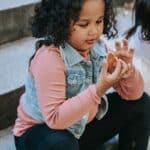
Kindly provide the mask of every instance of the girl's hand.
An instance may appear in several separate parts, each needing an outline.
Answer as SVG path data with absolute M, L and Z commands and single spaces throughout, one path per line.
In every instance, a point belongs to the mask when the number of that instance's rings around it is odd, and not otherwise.
M 128 41 L 129 40 L 124 39 L 122 42 L 122 43 L 118 41 L 115 42 L 115 49 L 116 47 L 115 55 L 126 63 L 132 65 L 133 57 L 134 53 L 134 49 L 133 48 L 129 48 Z
M 133 62 L 134 50 L 133 48 L 129 48 L 128 42 L 129 41 L 125 39 L 121 42 L 123 43 L 117 41 L 115 44 L 116 49 L 115 54 L 118 58 L 122 60 L 128 65 L 128 69 L 127 71 L 122 78 L 127 78 L 132 74 L 133 70 Z
M 117 59 L 116 65 L 113 71 L 113 72 L 110 73 L 108 69 L 108 63 L 105 59 L 104 61 L 101 72 L 96 84 L 96 91 L 98 95 L 98 96 L 102 96 L 106 91 L 107 90 L 111 87 L 121 79 L 122 79 L 125 74 L 128 70 L 129 69 L 127 64 L 122 60 L 121 59 Z

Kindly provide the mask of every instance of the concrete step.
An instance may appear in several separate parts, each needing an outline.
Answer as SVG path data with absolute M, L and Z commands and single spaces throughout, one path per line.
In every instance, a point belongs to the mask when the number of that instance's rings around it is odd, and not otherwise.
M 27 38 L 23 38 L 14 42 L 9 43 L 1 45 L 0 48 L 0 78 L 1 76 L 0 85 L 0 95 L 1 95 L 10 91 L 16 89 L 24 84 L 24 81 L 25 77 L 28 67 L 28 61 L 35 49 L 35 39 L 31 37 L 25 37 Z
M 35 39 L 31 37 L 27 37 L 10 43 L 4 44 L 0 46 L 0 78 L 1 76 L 0 85 L 0 104 L 1 102 L 0 109 L 0 121 L 1 119 L 0 126 L 0 150 L 15 150 L 14 141 L 12 133 L 12 126 L 9 125 L 15 124 L 14 123 L 16 117 L 16 113 L 17 109 L 16 108 L 18 104 L 19 97 L 23 91 L 24 90 L 23 88 L 25 76 L 27 72 L 28 64 L 29 59 L 34 52 L 35 48 Z
M 0 44 L 7 42 L 13 41 L 23 37 L 31 35 L 31 33 L 29 29 L 29 19 L 34 13 L 34 8 L 35 4 L 39 2 L 41 0 L 25 0 L 27 1 L 16 0 L 12 2 L 11 0 L 1 0 L 0 9 L 0 23 L 1 21 L 0 28 Z
M 19 100 L 20 95 L 23 93 L 24 89 L 23 87 L 25 78 L 28 68 L 28 62 L 35 49 L 35 39 L 31 37 L 27 37 L 17 41 L 1 45 L 0 48 L 0 78 L 1 76 L 0 85 L 0 121 L 0 130 L 6 128 L 14 123 L 14 121 L 16 117 L 17 107 Z

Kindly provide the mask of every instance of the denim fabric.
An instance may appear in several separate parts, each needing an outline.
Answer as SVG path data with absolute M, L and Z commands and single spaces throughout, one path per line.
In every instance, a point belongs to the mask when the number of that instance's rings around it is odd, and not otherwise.
M 66 98 L 70 98 L 77 95 L 79 93 L 86 89 L 87 87 L 93 83 L 96 83 L 98 77 L 100 72 L 103 61 L 103 60 L 106 56 L 106 52 L 104 44 L 100 41 L 98 41 L 94 46 L 90 53 L 90 61 L 86 61 L 75 49 L 68 44 L 66 43 L 64 48 L 60 47 L 60 52 L 66 68 L 66 86 L 67 84 L 66 93 Z M 41 112 L 39 106 L 37 98 L 34 80 L 30 74 L 29 75 L 28 73 L 26 85 L 25 83 L 26 90 L 25 94 L 24 94 L 21 102 L 25 111 L 27 112 L 27 114 L 40 122 L 44 122 L 44 120 Z M 83 134 L 88 118 L 88 112 L 81 120 L 74 124 L 70 127 L 67 129 L 77 138 L 81 138 L 79 137 Z M 107 111 L 108 107 L 108 103 L 106 98 L 102 103 L 100 111 L 98 113 L 97 117 L 100 119 L 104 116 Z
M 39 106 L 36 93 L 35 85 L 34 81 L 35 82 L 32 77 L 30 73 L 28 73 L 26 77 L 25 88 L 25 92 L 22 97 L 21 100 L 22 105 L 26 113 L 30 116 L 36 120 L 37 120 L 42 123 L 44 119 L 43 117 L 40 109 Z

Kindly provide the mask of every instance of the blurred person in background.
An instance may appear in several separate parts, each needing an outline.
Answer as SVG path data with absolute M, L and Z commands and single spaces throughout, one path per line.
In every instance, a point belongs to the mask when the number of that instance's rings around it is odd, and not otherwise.
M 134 62 L 136 66 L 141 72 L 144 78 L 145 90 L 150 96 L 150 79 L 149 75 L 150 63 L 150 18 L 149 20 L 150 12 L 150 0 L 136 0 L 134 6 L 133 12 L 135 19 L 135 20 L 134 24 L 132 28 L 128 30 L 126 37 L 129 41 L 132 46 L 135 50 L 135 56 Z

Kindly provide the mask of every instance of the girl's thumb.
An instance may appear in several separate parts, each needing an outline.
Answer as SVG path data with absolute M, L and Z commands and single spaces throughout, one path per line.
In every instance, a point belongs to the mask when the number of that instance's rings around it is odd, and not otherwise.
M 105 75 L 107 72 L 108 68 L 108 64 L 106 59 L 104 59 L 101 71 L 101 73 Z

